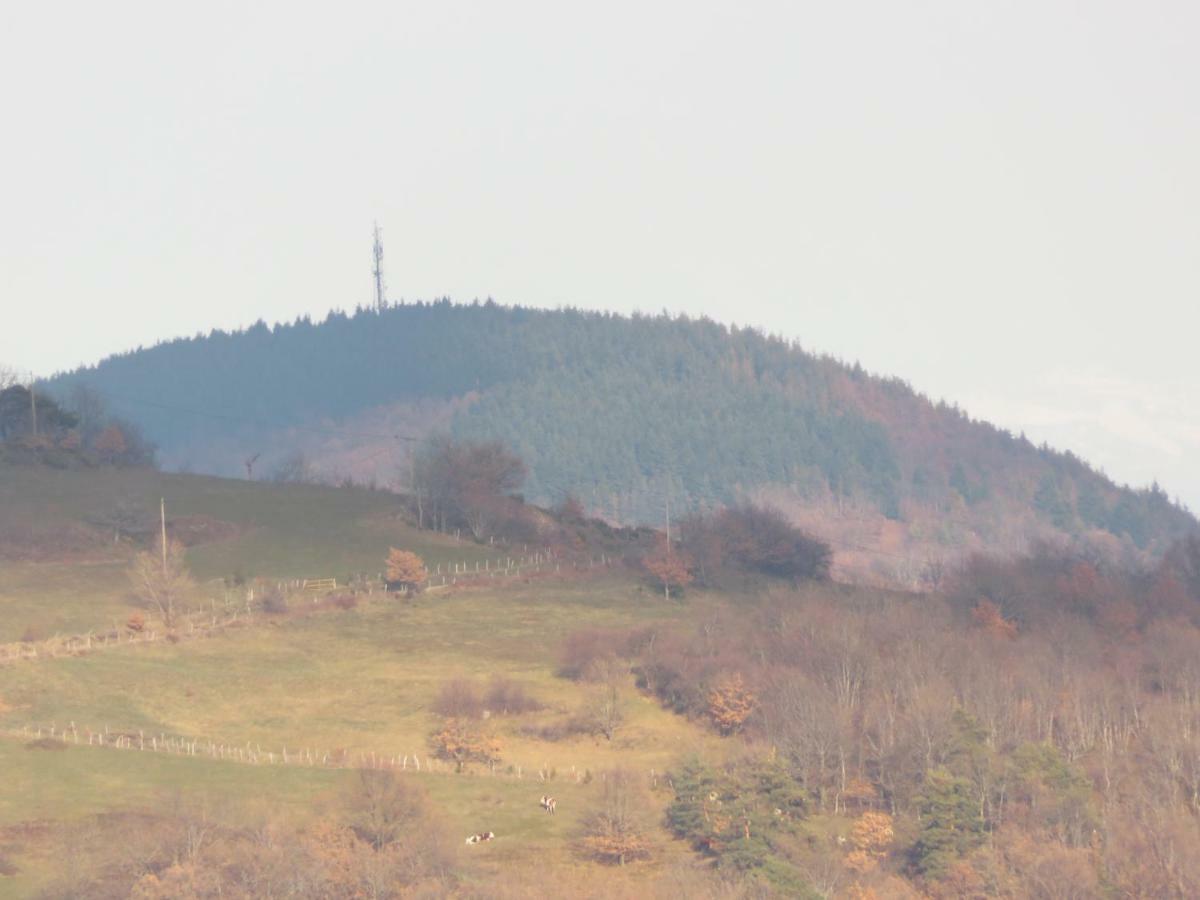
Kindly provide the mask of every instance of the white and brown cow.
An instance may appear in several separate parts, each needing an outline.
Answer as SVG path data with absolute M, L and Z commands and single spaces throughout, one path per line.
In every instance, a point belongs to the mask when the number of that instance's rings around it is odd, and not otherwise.
M 556 802 L 555 798 L 548 796 L 543 796 L 540 801 L 540 806 L 550 814 L 555 814 L 556 808 Z
M 493 840 L 496 837 L 492 831 L 474 834 L 468 837 L 465 842 L 468 845 L 476 844 Z

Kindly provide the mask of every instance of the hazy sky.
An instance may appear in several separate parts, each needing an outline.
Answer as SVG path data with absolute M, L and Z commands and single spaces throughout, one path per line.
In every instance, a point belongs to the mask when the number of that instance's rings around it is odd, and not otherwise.
M 964 405 L 971 413 L 1082 453 L 1119 480 L 1142 484 L 1153 478 L 1200 510 L 1200 156 L 1200 4 L 1194 0 L 856 3 L 339 3 L 8 3 L 0 9 L 0 361 L 45 374 L 163 338 L 370 303 L 370 230 L 375 219 L 383 226 L 391 298 L 494 297 L 504 303 L 698 313 L 783 334 Z

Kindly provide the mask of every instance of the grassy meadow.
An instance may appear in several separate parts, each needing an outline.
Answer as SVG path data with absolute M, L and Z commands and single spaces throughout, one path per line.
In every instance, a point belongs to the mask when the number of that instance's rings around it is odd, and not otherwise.
M 0 690 L 13 720 L 139 730 L 242 744 L 249 741 L 278 752 L 282 747 L 425 755 L 427 735 L 439 719 L 430 709 L 444 681 L 462 676 L 485 688 L 493 675 L 504 675 L 523 685 L 546 709 L 513 718 L 498 716 L 493 719 L 506 747 L 505 758 L 526 767 L 589 768 L 612 766 L 631 753 L 646 767 L 665 768 L 680 751 L 712 737 L 631 690 L 626 691 L 626 723 L 611 742 L 588 737 L 550 743 L 523 736 L 520 727 L 569 715 L 586 699 L 587 687 L 555 675 L 558 645 L 567 633 L 588 626 L 633 625 L 680 615 L 686 609 L 621 578 L 552 580 L 425 593 L 414 600 L 387 599 L 378 593 L 351 610 L 323 610 L 307 615 L 257 618 L 252 624 L 200 640 L 130 646 L 0 669 Z
M 349 574 L 379 574 L 390 545 L 416 551 L 430 566 L 495 558 L 498 551 L 427 531 L 418 531 L 400 519 L 396 496 L 381 492 L 307 485 L 281 485 L 125 469 L 58 471 L 37 467 L 0 467 L 0 546 L 15 534 L 30 542 L 39 553 L 0 554 L 0 642 L 86 631 L 122 621 L 138 608 L 126 572 L 137 545 L 126 538 L 110 542 L 111 528 L 101 525 L 120 510 L 143 527 L 156 528 L 160 497 L 167 502 L 168 524 L 178 521 L 215 525 L 228 536 L 189 547 L 188 564 L 198 584 L 192 601 L 204 605 L 211 596 L 221 597 L 220 580 L 235 578 L 336 578 L 343 582 Z M 78 529 L 87 527 L 89 540 L 78 547 Z
M 354 772 L 342 769 L 245 763 L 78 745 L 47 749 L 10 732 L 26 724 L 179 736 L 272 750 L 420 755 L 427 769 L 418 775 L 452 831 L 495 830 L 496 842 L 468 850 L 464 878 L 485 877 L 492 866 L 538 873 L 554 865 L 591 871 L 570 849 L 580 818 L 598 795 L 600 781 L 583 776 L 620 766 L 644 773 L 669 769 L 682 755 L 701 749 L 715 758 L 728 751 L 711 731 L 663 709 L 628 684 L 622 695 L 624 722 L 612 739 L 578 734 L 548 741 L 538 729 L 576 715 L 596 688 L 556 674 L 562 637 L 580 628 L 650 624 L 687 616 L 716 600 L 694 591 L 685 603 L 668 602 L 626 574 L 602 572 L 456 586 L 411 597 L 363 596 L 353 609 L 336 609 L 299 597 L 285 615 L 262 615 L 204 638 L 108 648 L 85 655 L 20 662 L 0 669 L 0 762 L 7 772 L 6 790 L 0 798 L 0 855 L 13 872 L 0 878 L 0 896 L 30 896 L 61 866 L 59 829 L 101 814 L 152 808 L 181 797 L 243 811 L 270 810 L 298 824 L 330 807 Z M 151 518 L 162 495 L 172 517 L 201 517 L 233 526 L 226 537 L 190 547 L 186 558 L 197 581 L 194 602 L 222 596 L 226 577 L 336 577 L 380 570 L 389 545 L 413 549 L 433 565 L 495 558 L 500 552 L 409 527 L 399 518 L 394 496 L 369 491 L 252 483 L 134 471 L 58 472 L 32 469 L 0 473 L 0 528 L 25 528 L 46 538 L 122 504 Z M 139 608 L 125 575 L 136 543 L 125 539 L 38 558 L 0 560 L 0 641 L 109 627 Z M 428 771 L 429 734 L 441 720 L 431 707 L 446 680 L 465 677 L 483 690 L 495 675 L 514 680 L 542 705 L 539 710 L 489 720 L 503 747 L 495 778 L 476 765 L 465 774 Z M 689 851 L 663 834 L 652 873 L 673 862 L 691 865 Z M 559 815 L 547 817 L 536 801 L 548 789 L 559 799 Z M 550 787 L 541 782 L 537 770 L 554 771 Z M 638 866 L 620 878 L 638 880 Z

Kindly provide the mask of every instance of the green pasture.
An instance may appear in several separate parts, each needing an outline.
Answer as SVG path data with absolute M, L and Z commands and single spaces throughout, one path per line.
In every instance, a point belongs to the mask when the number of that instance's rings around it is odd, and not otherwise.
M 554 580 L 427 593 L 414 600 L 387 599 L 378 594 L 349 611 L 323 609 L 306 615 L 256 618 L 250 625 L 192 641 L 111 648 L 87 655 L 19 664 L 0 669 L 0 694 L 9 708 L 8 721 L 165 733 L 239 744 L 249 741 L 276 752 L 283 748 L 425 756 L 429 732 L 439 720 L 430 708 L 443 682 L 454 677 L 468 677 L 483 687 L 496 674 L 522 682 L 547 708 L 521 717 L 492 717 L 511 762 L 527 767 L 598 769 L 635 758 L 641 767 L 664 769 L 682 751 L 714 738 L 628 687 L 625 692 L 626 723 L 612 742 L 584 736 L 551 743 L 524 736 L 520 726 L 557 720 L 578 710 L 592 688 L 555 675 L 559 647 L 565 634 L 584 627 L 638 625 L 686 615 L 691 607 L 666 602 L 627 579 L 607 578 L 581 581 Z
M 455 586 L 409 598 L 363 595 L 354 609 L 337 609 L 298 594 L 282 616 L 259 615 L 207 637 L 104 648 L 85 655 L 23 661 L 0 668 L 0 730 L 26 724 L 179 736 L 274 751 L 421 756 L 424 769 L 419 775 L 451 828 L 462 833 L 495 830 L 498 841 L 462 852 L 464 877 L 486 879 L 488 871 L 526 871 L 534 884 L 547 867 L 588 867 L 570 849 L 581 815 L 599 799 L 600 784 L 583 778 L 616 767 L 663 773 L 689 751 L 719 758 L 736 748 L 701 725 L 667 712 L 627 681 L 623 694 L 624 722 L 611 742 L 589 734 L 544 741 L 537 730 L 576 715 L 597 688 L 556 674 L 562 638 L 579 628 L 653 625 L 691 617 L 720 600 L 695 590 L 682 602 L 668 602 L 627 574 L 601 573 Z M 415 550 L 431 565 L 494 559 L 504 552 L 415 529 L 400 520 L 396 497 L 371 491 L 265 484 L 139 471 L 62 472 L 0 469 L 0 536 L 18 526 L 46 532 L 101 517 L 119 505 L 151 516 L 164 496 L 171 516 L 201 516 L 237 526 L 233 536 L 189 548 L 188 561 L 198 584 L 190 603 L 222 602 L 226 579 L 332 577 L 380 570 L 389 545 Z M 16 737 L 0 739 L 6 787 L 0 794 L 0 856 L 19 870 L 0 879 L 0 896 L 30 896 L 53 875 L 63 851 L 48 834 L 61 825 L 106 812 L 150 809 L 179 794 L 238 811 L 265 810 L 296 825 L 327 812 L 352 772 L 318 767 L 264 765 L 70 744 L 64 749 L 39 749 Z M 125 540 L 61 559 L 18 560 L 0 553 L 0 642 L 78 633 L 122 622 L 138 607 L 125 573 L 136 545 Z M 503 745 L 496 777 L 475 766 L 464 774 L 428 771 L 429 736 L 442 720 L 431 709 L 447 679 L 465 677 L 484 689 L 497 674 L 515 680 L 544 705 L 540 711 L 488 719 Z M 558 797 L 559 816 L 546 816 L 536 802 L 545 790 Z M 663 836 L 662 861 L 687 856 Z M 539 779 L 539 770 L 554 773 L 548 786 Z
M 154 521 L 160 498 L 167 500 L 168 518 L 203 516 L 236 526 L 234 536 L 190 547 L 187 560 L 198 585 L 192 601 L 205 604 L 212 596 L 221 597 L 221 579 L 264 577 L 282 579 L 335 578 L 342 583 L 349 575 L 381 573 L 389 546 L 416 551 L 431 566 L 496 559 L 503 552 L 433 532 L 417 530 L 400 519 L 397 497 L 387 493 L 306 485 L 282 485 L 136 470 L 55 471 L 34 467 L 0 467 L 0 539 L 13 528 L 33 530 L 52 546 L 56 530 L 105 519 L 118 509 L 133 510 L 144 521 Z M 0 642 L 82 632 L 124 621 L 138 607 L 125 572 L 137 547 L 128 540 L 113 545 L 101 544 L 85 553 L 47 561 L 13 560 L 0 551 Z
M 0 738 L 0 764 L 6 772 L 6 790 L 0 794 L 0 855 L 17 869 L 15 874 L 0 878 L 0 896 L 29 896 L 53 878 L 61 861 L 61 834 L 38 827 L 47 823 L 78 824 L 99 813 L 164 809 L 181 801 L 206 810 L 217 821 L 243 823 L 264 820 L 286 820 L 291 827 L 302 828 L 321 817 L 337 817 L 341 797 L 358 775 L 354 771 L 274 765 L 254 765 L 131 750 L 70 745 L 60 750 L 40 749 L 18 739 Z M 532 777 L 521 781 L 482 774 L 417 774 L 411 771 L 400 775 L 424 786 L 452 839 L 487 829 L 497 834 L 496 842 L 459 850 L 460 862 L 468 879 L 495 866 L 537 867 L 577 863 L 569 849 L 584 814 L 600 799 L 600 782 L 584 785 L 559 779 L 548 787 Z M 542 812 L 537 799 L 549 789 L 558 800 L 558 814 L 552 817 Z

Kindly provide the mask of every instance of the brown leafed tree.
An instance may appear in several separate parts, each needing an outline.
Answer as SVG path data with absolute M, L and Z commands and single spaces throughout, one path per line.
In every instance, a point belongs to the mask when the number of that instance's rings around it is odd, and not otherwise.
M 860 874 L 865 874 L 878 868 L 881 862 L 886 858 L 894 838 L 893 818 L 885 812 L 870 811 L 862 814 L 852 827 L 850 841 L 852 848 L 845 861 L 846 867 Z
M 498 442 L 455 441 L 444 435 L 433 438 L 423 447 L 414 461 L 412 487 L 418 503 L 418 514 L 422 523 L 428 511 L 434 526 L 443 530 L 461 526 L 468 528 L 478 540 L 491 532 L 498 521 L 512 514 L 512 494 L 520 488 L 526 476 L 525 464 Z
M 757 707 L 757 696 L 747 688 L 740 673 L 721 679 L 708 694 L 708 710 L 713 721 L 722 734 L 729 735 L 741 730 L 747 720 Z
M 725 509 L 716 515 L 714 524 L 721 541 L 726 561 L 742 568 L 797 580 L 826 580 L 829 575 L 831 552 L 829 545 L 791 524 L 786 517 L 776 509 L 751 505 L 740 505 Z
M 972 612 L 972 616 L 977 625 L 994 637 L 1006 640 L 1011 640 L 1017 636 L 1017 627 L 1015 623 L 1004 618 L 999 607 L 989 599 L 981 599 Z
M 139 598 L 157 611 L 165 628 L 172 629 L 175 625 L 181 601 L 192 584 L 185 562 L 183 545 L 176 540 L 168 539 L 165 555 L 160 538 L 155 550 L 139 552 L 136 556 L 130 571 L 130 576 Z
M 440 758 L 453 761 L 458 769 L 463 769 L 470 762 L 492 763 L 499 760 L 502 746 L 498 738 L 479 723 L 457 718 L 446 719 L 443 725 L 431 735 L 431 745 L 436 755 Z
M 625 770 L 614 770 L 603 774 L 603 791 L 600 807 L 584 818 L 580 848 L 585 855 L 605 863 L 623 865 L 629 861 L 650 858 L 651 846 L 646 834 L 646 803 L 643 791 L 639 789 L 637 776 Z
M 428 577 L 427 571 L 422 559 L 415 553 L 391 547 L 386 561 L 388 582 L 400 584 L 412 588 L 426 581 Z
M 680 546 L 695 562 L 695 573 L 701 583 L 709 584 L 725 563 L 725 546 L 715 517 L 697 513 L 686 515 L 679 523 Z
M 128 450 L 128 445 L 124 433 L 118 425 L 110 425 L 98 434 L 92 447 L 104 462 L 112 463 L 121 459 Z
M 679 549 L 672 546 L 662 537 L 653 550 L 642 559 L 643 566 L 657 584 L 662 586 L 665 598 L 669 599 L 672 587 L 679 590 L 690 584 L 694 580 L 691 573 L 692 563 L 691 557 Z
M 423 788 L 399 778 L 392 771 L 363 769 L 344 795 L 345 820 L 357 837 L 379 850 L 402 839 L 410 831 L 424 827 L 422 820 L 428 815 L 428 802 Z

